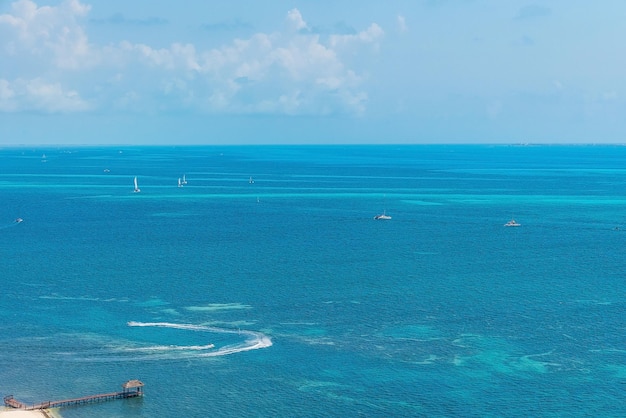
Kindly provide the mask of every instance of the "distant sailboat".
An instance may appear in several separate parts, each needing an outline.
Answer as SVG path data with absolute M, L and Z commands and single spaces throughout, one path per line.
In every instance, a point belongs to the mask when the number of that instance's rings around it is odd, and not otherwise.
M 181 187 L 183 187 L 183 181 L 182 183 L 181 178 L 178 178 L 178 185 L 179 189 Z
M 374 219 L 377 220 L 388 220 L 392 219 L 392 217 L 388 215 L 387 216 L 385 211 L 382 212 L 384 213 L 375 216 Z
M 382 214 L 379 214 L 375 216 L 374 217 L 375 220 L 388 220 L 392 219 L 391 216 L 387 215 L 386 214 L 386 209 L 384 209 Z M 385 202 L 386 200 L 386 194 L 385 196 Z
M 254 182 L 254 180 L 252 176 L 249 178 L 249 184 L 253 184 Z
M 42 160 L 40 161 L 44 162 L 47 162 L 47 158 L 45 154 L 45 152 L 42 156 Z
M 187 184 L 186 177 L 185 173 L 184 175 L 183 173 L 182 182 L 181 181 L 182 185 L 183 185 Z
M 134 193 L 139 193 L 140 191 L 140 189 L 138 187 L 137 177 L 135 175 L 134 180 Z
M 512 219 L 503 225 L 506 227 L 518 227 L 522 225 L 515 221 L 515 219 Z

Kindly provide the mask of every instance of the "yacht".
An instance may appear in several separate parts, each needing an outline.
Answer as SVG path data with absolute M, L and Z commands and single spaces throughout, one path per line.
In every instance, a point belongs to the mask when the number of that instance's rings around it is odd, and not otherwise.
M 503 225 L 506 227 L 518 227 L 522 225 L 518 223 L 513 219 L 512 219 Z

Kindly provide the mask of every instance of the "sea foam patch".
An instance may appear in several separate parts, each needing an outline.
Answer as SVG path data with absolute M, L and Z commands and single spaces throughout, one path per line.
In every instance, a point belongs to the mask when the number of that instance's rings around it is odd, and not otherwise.
M 253 308 L 249 305 L 238 303 L 211 303 L 206 305 L 200 306 L 191 306 L 183 308 L 189 311 L 200 311 L 215 312 L 231 310 L 242 310 L 251 309 Z

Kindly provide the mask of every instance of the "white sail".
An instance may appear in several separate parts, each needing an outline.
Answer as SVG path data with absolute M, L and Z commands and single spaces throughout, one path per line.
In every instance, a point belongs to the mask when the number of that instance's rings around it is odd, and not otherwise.
M 136 193 L 140 192 L 140 189 L 138 187 L 138 183 L 136 175 L 134 178 L 134 192 Z
M 374 217 L 375 220 L 388 220 L 392 219 L 392 217 L 386 214 L 386 209 L 384 209 L 382 214 L 379 214 L 375 216 Z M 385 203 L 386 201 L 386 194 L 385 196 Z

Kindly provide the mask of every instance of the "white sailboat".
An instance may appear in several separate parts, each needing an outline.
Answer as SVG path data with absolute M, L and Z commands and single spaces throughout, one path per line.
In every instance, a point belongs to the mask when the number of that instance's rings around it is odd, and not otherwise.
M 506 227 L 518 227 L 522 225 L 516 221 L 514 220 L 516 219 L 512 219 L 503 225 Z
M 388 220 L 392 219 L 392 217 L 388 215 L 386 215 L 386 211 L 384 210 L 382 214 L 379 214 L 374 217 L 375 220 Z
M 375 220 L 388 220 L 392 219 L 391 216 L 387 215 L 386 214 L 386 209 L 384 209 L 382 214 L 379 214 L 375 216 L 374 217 Z M 385 203 L 386 201 L 386 194 L 385 196 Z
M 138 189 L 138 183 L 136 175 L 134 178 L 134 193 L 139 193 L 140 191 L 139 187 Z
M 186 177 L 185 173 L 184 175 L 183 173 L 182 182 L 181 180 L 182 185 L 183 185 L 187 184 Z
M 252 176 L 249 178 L 249 184 L 253 184 L 254 182 L 254 180 Z
M 182 183 L 181 178 L 178 178 L 178 185 L 179 189 L 181 187 L 183 187 L 183 181 Z

